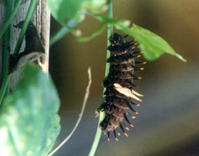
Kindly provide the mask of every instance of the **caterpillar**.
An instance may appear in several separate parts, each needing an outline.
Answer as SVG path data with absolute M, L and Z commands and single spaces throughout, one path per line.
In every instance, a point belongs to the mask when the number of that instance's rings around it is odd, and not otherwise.
M 120 128 L 124 135 L 128 136 L 127 132 L 130 128 L 126 125 L 127 123 L 130 127 L 134 127 L 133 123 L 129 120 L 130 112 L 134 112 L 132 113 L 136 114 L 131 116 L 132 119 L 135 119 L 137 114 L 140 114 L 133 107 L 133 105 L 139 107 L 140 103 L 135 102 L 142 102 L 141 98 L 143 95 L 139 93 L 134 90 L 135 87 L 134 80 L 139 80 L 143 78 L 139 76 L 135 76 L 135 72 L 144 70 L 144 68 L 136 66 L 142 64 L 146 64 L 146 61 L 140 61 L 137 59 L 141 58 L 141 51 L 138 46 L 138 43 L 133 40 L 131 41 L 127 41 L 126 38 L 128 35 L 123 36 L 117 33 L 113 33 L 109 40 L 111 44 L 108 48 L 110 52 L 110 58 L 108 58 L 107 62 L 110 63 L 109 72 L 103 83 L 103 85 L 106 89 L 104 93 L 104 101 L 100 107 L 99 106 L 100 110 L 105 112 L 105 116 L 103 120 L 102 120 L 100 124 L 101 128 L 104 133 L 108 138 L 109 143 L 110 141 L 110 135 L 112 132 L 116 142 L 118 141 L 118 137 L 116 137 L 121 135 L 117 128 Z

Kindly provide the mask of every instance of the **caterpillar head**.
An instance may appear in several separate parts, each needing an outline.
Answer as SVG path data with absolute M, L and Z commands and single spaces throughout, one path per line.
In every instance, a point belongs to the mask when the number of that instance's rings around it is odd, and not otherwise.
M 119 35 L 121 34 L 115 33 L 110 37 L 110 42 L 115 45 L 121 45 L 126 44 L 127 41 L 126 40 L 122 40 L 127 37 L 127 35 L 123 36 Z

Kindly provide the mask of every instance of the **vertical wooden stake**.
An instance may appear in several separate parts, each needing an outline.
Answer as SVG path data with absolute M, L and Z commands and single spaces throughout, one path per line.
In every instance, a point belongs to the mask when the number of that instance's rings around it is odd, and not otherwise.
M 37 29 L 39 36 L 42 41 L 44 45 L 45 53 L 45 64 L 42 66 L 43 70 L 44 71 L 48 73 L 49 63 L 49 48 L 50 28 L 50 13 L 47 5 L 47 1 L 45 0 L 38 0 L 36 5 L 33 17 L 33 22 Z M 15 25 L 24 20 L 26 16 L 30 3 L 31 0 L 24 0 L 19 8 L 15 17 L 12 23 L 11 28 L 11 39 L 10 52 L 13 53 L 20 31 L 20 29 L 17 29 L 12 26 Z M 6 21 L 5 16 L 5 8 L 6 0 L 0 0 L 0 30 Z M 0 40 L 0 80 L 2 81 L 2 56 L 2 40 Z M 11 86 L 15 86 L 16 81 L 14 77 L 13 78 L 11 77 L 10 87 Z M 21 47 L 20 51 L 23 51 L 25 46 L 25 43 L 23 43 Z M 16 2 L 18 0 L 15 0 L 15 4 Z

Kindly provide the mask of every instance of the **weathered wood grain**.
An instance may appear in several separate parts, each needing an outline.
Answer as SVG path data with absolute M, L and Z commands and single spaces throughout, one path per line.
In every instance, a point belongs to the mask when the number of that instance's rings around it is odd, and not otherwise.
M 38 0 L 36 6 L 33 17 L 33 22 L 36 27 L 40 38 L 44 46 L 45 52 L 45 58 L 44 65 L 42 65 L 42 67 L 43 71 L 48 72 L 49 56 L 49 47 L 50 27 L 50 14 L 49 10 L 47 6 L 47 1 L 43 0 Z M 15 25 L 24 20 L 27 14 L 28 9 L 30 4 L 30 0 L 24 0 L 19 8 L 15 17 L 12 23 L 11 28 L 11 40 L 10 51 L 12 54 L 14 50 L 16 45 L 19 34 L 21 30 L 22 29 L 16 29 L 16 28 L 12 26 Z M 5 6 L 6 0 L 0 0 L 0 27 L 1 29 L 6 20 L 5 17 Z M 12 89 L 13 88 L 20 77 L 20 73 L 16 76 L 11 76 L 11 81 L 10 85 Z M 1 65 L 0 71 L 0 75 L 2 78 L 1 74 L 2 70 L 2 42 L 0 39 L 0 54 L 1 52 L 0 61 L 0 67 Z M 25 41 L 24 40 L 20 50 L 21 53 L 24 49 L 25 45 Z M 14 2 L 16 3 L 18 1 L 17 0 Z

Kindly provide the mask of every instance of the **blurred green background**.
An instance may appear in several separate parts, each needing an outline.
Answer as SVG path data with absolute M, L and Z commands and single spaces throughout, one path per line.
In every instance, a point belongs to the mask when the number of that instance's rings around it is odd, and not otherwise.
M 175 156 L 199 156 L 199 150 L 199 73 L 199 54 L 198 50 L 199 40 L 199 1 L 193 0 L 113 0 L 114 17 L 129 19 L 133 22 L 158 34 L 171 44 L 174 49 L 181 55 L 189 61 L 184 63 L 172 56 L 168 55 L 164 55 L 154 62 L 149 62 L 145 67 L 145 71 L 137 75 L 143 76 L 143 80 L 137 82 L 137 91 L 145 95 L 143 105 L 137 109 L 140 113 L 137 117 L 135 124 L 135 128 L 130 130 L 128 139 L 124 136 L 120 137 L 118 142 L 114 142 L 108 143 L 105 136 L 102 136 L 96 156 L 107 156 L 111 155 L 118 156 L 162 156 L 166 155 Z M 95 110 L 101 104 L 103 88 L 101 84 L 104 78 L 106 50 L 106 30 L 104 33 L 91 41 L 84 43 L 76 41 L 75 37 L 70 34 L 51 47 L 50 60 L 50 72 L 57 87 L 61 100 L 61 106 L 60 110 L 62 130 L 57 142 L 58 144 L 70 132 L 76 121 L 81 108 L 87 82 L 87 69 L 90 65 L 92 69 L 92 83 L 91 92 L 83 118 L 77 130 L 72 137 L 61 150 L 56 153 L 55 156 L 87 156 L 93 141 L 97 124 L 97 118 L 95 118 Z M 96 30 L 99 24 L 97 21 L 90 17 L 86 17 L 86 20 L 77 27 L 82 30 L 84 36 L 88 35 Z M 52 19 L 52 34 L 61 27 Z

